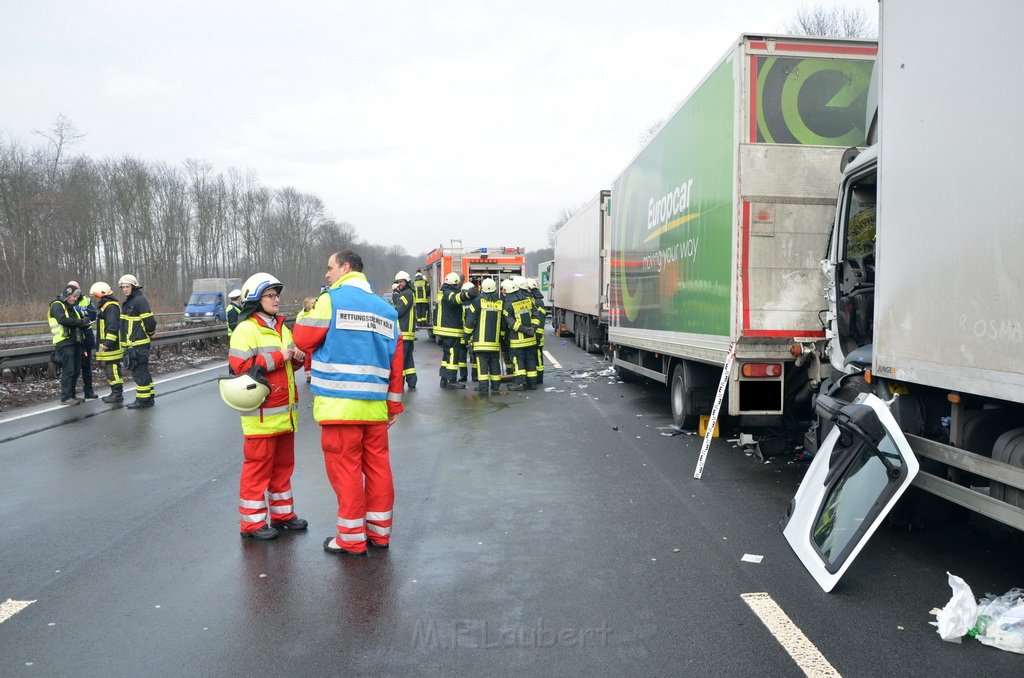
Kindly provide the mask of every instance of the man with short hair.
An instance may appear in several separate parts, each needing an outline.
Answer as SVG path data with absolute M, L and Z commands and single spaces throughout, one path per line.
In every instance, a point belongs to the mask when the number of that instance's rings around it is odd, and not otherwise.
M 79 405 L 82 401 L 75 396 L 75 386 L 81 366 L 81 331 L 89 326 L 90 321 L 82 317 L 76 306 L 82 291 L 75 285 L 67 285 L 50 304 L 47 313 L 47 320 L 50 328 L 56 364 L 60 366 L 61 405 Z
M 330 287 L 320 295 L 309 314 L 296 321 L 293 338 L 300 351 L 313 352 L 311 390 L 314 395 L 313 415 L 322 428 L 321 440 L 327 474 L 338 500 L 336 533 L 324 540 L 323 547 L 328 553 L 346 556 L 366 556 L 368 546 L 383 549 L 390 545 L 394 491 L 389 456 L 388 430 L 403 410 L 401 401 L 403 388 L 403 342 L 395 309 L 373 292 L 364 274 L 361 256 L 348 249 L 330 255 L 325 276 Z

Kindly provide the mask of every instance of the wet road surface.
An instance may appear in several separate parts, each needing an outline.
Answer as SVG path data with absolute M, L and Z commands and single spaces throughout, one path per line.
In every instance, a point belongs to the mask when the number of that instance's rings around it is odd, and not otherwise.
M 293 481 L 296 510 L 311 529 L 262 543 L 238 538 L 236 511 L 241 436 L 237 416 L 220 402 L 214 380 L 222 369 L 194 372 L 157 385 L 157 407 L 135 412 L 94 402 L 0 422 L 0 465 L 5 493 L 0 505 L 0 600 L 35 601 L 0 624 L 0 676 L 271 676 L 804 675 L 801 668 L 741 596 L 765 592 L 805 635 L 837 675 L 1021 675 L 1021 657 L 965 640 L 961 646 L 941 642 L 927 621 L 949 598 L 946 569 L 965 578 L 978 595 L 1024 585 L 1021 536 L 972 525 L 918 532 L 882 528 L 832 595 L 820 591 L 789 550 L 776 526 L 803 473 L 786 455 L 766 465 L 725 441 L 735 430 L 714 441 L 702 481 L 692 479 L 701 440 L 695 435 L 663 436 L 658 428 L 671 424 L 663 386 L 621 383 L 602 373 L 609 365 L 548 334 L 548 350 L 563 367 L 549 366 L 544 390 L 482 398 L 470 391 L 440 391 L 435 378 L 440 350 L 424 339 L 416 343 L 420 388 L 405 395 L 406 410 L 390 433 L 397 500 L 392 548 L 360 560 L 324 554 L 320 543 L 332 533 L 337 505 L 326 479 L 308 394 L 299 374 L 303 412 Z M 743 562 L 745 554 L 764 556 L 761 563 Z

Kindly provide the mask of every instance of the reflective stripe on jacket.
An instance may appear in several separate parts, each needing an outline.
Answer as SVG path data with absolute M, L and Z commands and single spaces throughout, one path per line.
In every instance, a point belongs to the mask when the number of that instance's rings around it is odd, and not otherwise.
M 389 415 L 402 412 L 401 398 L 403 387 L 403 341 L 398 327 L 396 310 L 372 292 L 363 273 L 351 272 L 341 278 L 327 291 L 321 294 L 310 313 L 295 324 L 295 338 L 300 350 L 313 351 L 311 366 L 311 390 L 314 394 L 313 415 L 320 424 L 385 422 Z
M 124 351 L 120 344 L 120 303 L 115 299 L 108 297 L 101 301 L 98 312 L 97 343 L 96 360 L 103 362 L 119 361 L 123 356 Z M 108 349 L 104 350 L 98 347 L 106 345 Z
M 51 302 L 47 312 L 47 319 L 51 334 L 52 344 L 59 345 L 66 342 L 77 341 L 79 334 L 77 330 L 80 326 L 82 317 L 77 307 L 66 303 L 58 299 Z
M 263 368 L 270 392 L 259 409 L 241 416 L 241 424 L 244 435 L 265 437 L 283 434 L 297 430 L 297 395 L 294 382 L 293 365 L 297 361 L 284 359 L 284 350 L 294 346 L 291 333 L 284 323 L 284 316 L 276 316 L 273 327 L 266 325 L 263 317 L 254 314 L 238 324 L 230 339 L 229 364 L 233 374 L 241 374 L 256 366 Z
M 433 326 L 433 331 L 435 335 L 441 336 L 460 337 L 464 336 L 462 310 L 462 305 L 470 298 L 453 285 L 445 284 L 441 288 L 437 296 Z
M 121 339 L 124 347 L 138 346 L 149 344 L 157 326 L 149 303 L 138 288 L 133 288 L 132 292 L 126 299 L 121 308 Z
M 465 316 L 465 331 L 468 335 L 474 351 L 479 352 L 495 352 L 500 350 L 500 343 L 503 303 L 497 292 L 483 294 L 472 302 L 469 306 Z
M 415 315 L 412 311 L 415 302 L 413 292 L 408 286 L 403 289 L 393 293 L 393 305 L 397 313 L 399 327 L 404 341 L 415 341 Z

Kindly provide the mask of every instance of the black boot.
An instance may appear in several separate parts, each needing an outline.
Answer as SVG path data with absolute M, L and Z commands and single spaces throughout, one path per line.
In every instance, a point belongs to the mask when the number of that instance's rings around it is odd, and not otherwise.
M 476 387 L 475 391 L 483 393 L 487 393 L 489 389 L 489 383 L 481 380 Z
M 152 398 L 146 398 L 142 399 L 136 398 L 137 399 L 127 406 L 127 409 L 140 409 L 149 408 L 153 407 L 154 403 Z
M 123 386 L 119 384 L 111 387 L 113 391 L 108 395 L 101 398 L 102 402 L 107 403 L 122 403 L 124 399 L 123 396 Z

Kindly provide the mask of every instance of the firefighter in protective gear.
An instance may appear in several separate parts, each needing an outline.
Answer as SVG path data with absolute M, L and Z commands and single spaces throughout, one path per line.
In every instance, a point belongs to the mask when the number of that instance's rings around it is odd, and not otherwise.
M 471 346 L 469 345 L 467 337 L 463 334 L 460 339 L 457 349 L 458 383 L 466 383 L 469 379 L 469 375 L 472 365 L 472 358 L 470 355 Z M 461 292 L 465 294 L 470 294 L 474 295 L 465 299 L 462 305 L 462 318 L 463 328 L 465 325 L 465 315 L 471 302 L 479 294 L 475 284 L 471 281 L 466 281 L 461 287 Z M 472 381 L 477 381 L 477 373 L 475 369 L 472 369 Z
M 330 554 L 364 556 L 368 547 L 387 548 L 391 537 L 394 491 L 389 455 L 388 430 L 402 411 L 404 349 L 396 309 L 374 294 L 363 272 L 362 257 L 350 250 L 330 255 L 326 276 L 331 288 L 320 296 L 310 314 L 295 324 L 295 340 L 301 349 L 313 352 L 313 415 L 322 427 L 321 438 L 328 478 L 338 498 L 337 526 L 335 533 L 324 541 L 323 548 Z
M 464 329 L 473 352 L 474 369 L 478 377 L 477 391 L 485 394 L 490 391 L 499 392 L 502 378 L 500 337 L 502 329 L 503 303 L 499 295 L 497 285 L 493 279 L 485 277 L 480 286 L 480 296 L 472 301 L 466 311 Z
M 97 310 L 97 325 L 96 330 L 97 346 L 94 358 L 103 368 L 111 393 L 101 398 L 104 403 L 123 403 L 123 380 L 120 363 L 124 352 L 120 342 L 121 320 L 121 308 L 111 287 L 106 282 L 96 282 L 90 287 L 89 294 L 94 299 Z
M 415 319 L 416 327 L 424 327 L 429 325 L 429 309 L 430 287 L 429 282 L 424 276 L 421 270 L 417 270 L 412 282 L 412 286 L 414 294 L 415 310 Z
M 243 457 L 239 489 L 240 534 L 244 538 L 267 540 L 276 538 L 281 530 L 306 530 L 307 521 L 298 517 L 294 510 L 291 476 L 294 468 L 294 443 L 298 420 L 297 394 L 294 379 L 294 369 L 303 363 L 303 353 L 296 349 L 283 315 L 279 313 L 283 283 L 268 273 L 257 273 L 246 280 L 240 293 L 243 301 L 239 322 L 231 336 L 228 360 L 230 371 L 238 376 L 255 370 L 263 374 L 269 390 L 265 398 L 250 411 L 242 413 Z M 239 399 L 238 405 L 248 404 Z
M 228 297 L 230 302 L 225 312 L 227 328 L 227 333 L 230 338 L 240 319 L 241 309 L 241 298 L 242 294 L 240 289 L 235 289 L 230 291 Z
M 440 338 L 442 350 L 440 369 L 440 387 L 447 389 L 464 389 L 466 384 L 458 382 L 458 347 L 464 335 L 462 313 L 462 305 L 476 294 L 475 288 L 468 290 L 460 290 L 460 277 L 458 273 L 453 272 L 446 275 L 444 282 L 437 295 L 433 328 L 434 334 Z
M 136 386 L 136 400 L 128 406 L 128 409 L 148 408 L 154 406 L 155 390 L 149 368 L 149 359 L 151 339 L 156 329 L 156 322 L 149 303 L 142 293 L 142 287 L 135 276 L 126 274 L 119 279 L 118 284 L 126 297 L 121 307 L 121 317 L 120 340 L 125 352 L 125 368 L 131 370 Z
M 82 291 L 77 286 L 67 284 L 49 306 L 47 313 L 47 320 L 51 333 L 55 362 L 60 366 L 61 405 L 77 405 L 83 401 L 75 397 L 75 385 L 81 365 L 81 331 L 89 326 L 89 320 L 82 318 L 77 306 L 77 301 Z
M 535 334 L 537 346 L 536 355 L 537 385 L 543 384 L 544 370 L 544 362 L 545 328 L 548 312 L 544 304 L 543 295 L 535 278 L 526 278 L 526 284 L 527 290 L 532 296 L 534 304 L 534 316 Z
M 514 277 L 509 283 L 503 303 L 503 316 L 508 334 L 514 369 L 515 383 L 509 387 L 510 391 L 536 390 L 536 350 L 535 327 L 533 320 L 533 296 L 520 289 Z
M 403 373 L 408 389 L 415 390 L 417 382 L 417 376 L 414 361 L 414 350 L 416 337 L 415 302 L 415 294 L 413 289 L 409 287 L 411 280 L 409 274 L 404 271 L 399 271 L 395 277 L 394 283 L 396 287 L 392 294 L 392 303 L 398 315 L 398 323 L 403 338 L 404 362 Z

